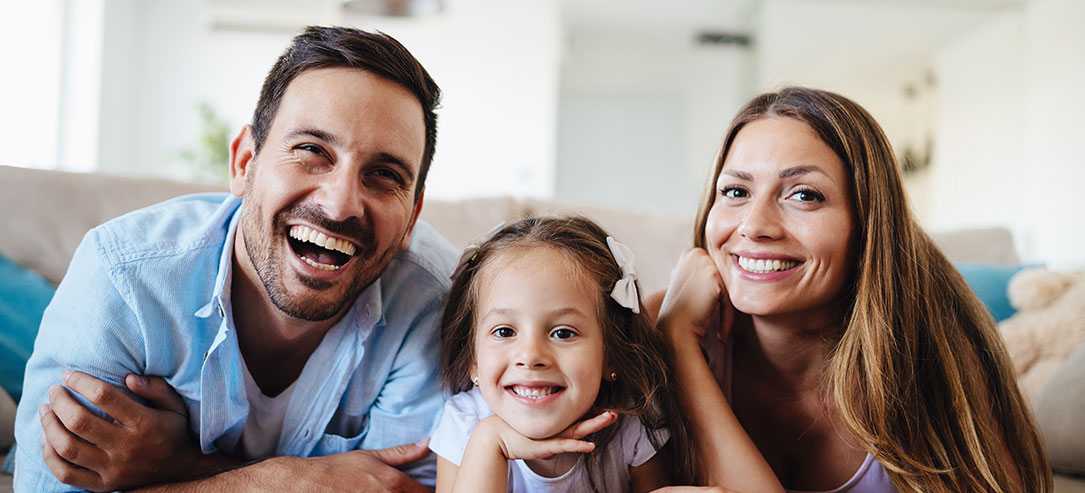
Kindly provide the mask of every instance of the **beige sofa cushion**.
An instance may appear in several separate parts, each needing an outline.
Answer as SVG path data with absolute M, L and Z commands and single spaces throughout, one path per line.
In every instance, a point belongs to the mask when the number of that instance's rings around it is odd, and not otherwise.
M 7 216 L 0 226 L 0 253 L 21 265 L 34 270 L 54 284 L 59 283 L 75 250 L 85 233 L 91 228 L 124 213 L 180 195 L 209 191 L 225 191 L 223 186 L 187 183 L 158 179 L 119 177 L 99 174 L 67 173 L 0 166 L 0 208 Z

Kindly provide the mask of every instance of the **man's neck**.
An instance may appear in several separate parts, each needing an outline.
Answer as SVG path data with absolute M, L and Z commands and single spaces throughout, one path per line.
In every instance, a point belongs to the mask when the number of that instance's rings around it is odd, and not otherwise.
M 340 313 L 326 320 L 315 322 L 294 318 L 278 309 L 272 302 L 247 256 L 243 245 L 239 244 L 235 251 L 230 291 L 231 307 L 234 326 L 237 332 L 239 348 L 252 377 L 265 395 L 272 396 L 278 395 L 299 377 L 308 359 L 320 344 L 326 334 L 345 314 L 349 306 Z

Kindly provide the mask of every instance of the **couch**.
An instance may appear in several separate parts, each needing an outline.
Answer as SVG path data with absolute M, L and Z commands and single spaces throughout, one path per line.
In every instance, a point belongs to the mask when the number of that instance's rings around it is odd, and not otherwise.
M 0 210 L 6 211 L 4 221 L 0 225 L 0 255 L 36 273 L 53 285 L 59 282 L 75 249 L 85 232 L 93 226 L 126 212 L 182 194 L 226 190 L 220 185 L 185 183 L 159 179 L 59 172 L 0 166 Z M 635 254 L 642 290 L 648 292 L 664 288 L 674 261 L 691 242 L 692 218 L 679 218 L 592 206 L 581 206 L 546 200 L 498 197 L 451 201 L 429 200 L 425 202 L 421 217 L 446 236 L 455 247 L 462 248 L 500 222 L 543 213 L 577 212 L 595 219 L 615 237 L 629 245 Z M 1010 232 L 998 228 L 934 234 L 935 239 L 952 260 L 984 265 L 1016 266 L 1019 262 Z M 1060 476 L 1056 491 L 1085 491 L 1085 482 Z M 4 417 L 3 394 L 0 398 L 0 425 L 5 426 L 9 438 L 13 417 Z M 0 493 L 10 487 L 11 479 L 0 478 Z M 4 433 L 0 433 L 0 454 L 9 445 Z

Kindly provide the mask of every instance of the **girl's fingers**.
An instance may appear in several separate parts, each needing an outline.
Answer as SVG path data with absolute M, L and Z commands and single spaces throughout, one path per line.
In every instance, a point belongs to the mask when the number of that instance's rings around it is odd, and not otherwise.
M 558 435 L 557 437 L 577 440 L 602 429 L 612 424 L 617 421 L 617 413 L 607 410 L 594 417 L 575 423 Z
M 510 459 L 515 458 L 524 460 L 543 459 L 566 453 L 590 453 L 595 447 L 594 443 L 568 438 L 552 438 L 547 440 L 530 441 Z

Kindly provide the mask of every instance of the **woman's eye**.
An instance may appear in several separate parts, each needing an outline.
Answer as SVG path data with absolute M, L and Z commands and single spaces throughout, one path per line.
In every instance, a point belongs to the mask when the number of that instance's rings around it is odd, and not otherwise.
M 576 332 L 568 328 L 558 328 L 551 333 L 551 337 L 564 340 L 572 338 L 576 336 Z
M 824 196 L 820 193 L 810 189 L 802 189 L 794 192 L 787 198 L 791 200 L 796 200 L 804 202 L 824 202 Z
M 506 338 L 511 337 L 515 335 L 515 331 L 511 327 L 505 326 L 501 326 L 494 329 L 491 333 L 495 336 L 499 338 Z
M 743 198 L 748 196 L 748 191 L 740 187 L 734 186 L 728 186 L 720 189 L 720 194 L 725 197 L 734 199 L 737 198 Z

